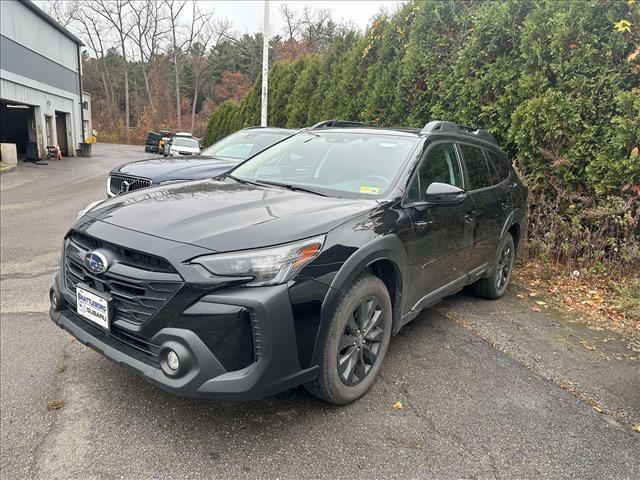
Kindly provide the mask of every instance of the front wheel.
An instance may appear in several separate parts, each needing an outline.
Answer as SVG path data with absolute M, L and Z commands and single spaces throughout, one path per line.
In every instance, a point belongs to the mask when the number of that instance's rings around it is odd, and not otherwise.
M 326 339 L 323 347 L 318 378 L 306 385 L 307 391 L 330 403 L 341 405 L 355 401 L 366 393 L 374 382 L 387 351 L 391 333 L 392 319 L 391 301 L 385 284 L 378 278 L 368 273 L 360 277 L 349 289 L 341 301 L 331 321 Z
M 508 232 L 503 239 L 498 250 L 491 275 L 487 278 L 480 279 L 474 285 L 474 289 L 479 296 L 490 299 L 497 299 L 502 297 L 505 293 L 510 280 L 515 256 L 515 248 L 513 238 Z

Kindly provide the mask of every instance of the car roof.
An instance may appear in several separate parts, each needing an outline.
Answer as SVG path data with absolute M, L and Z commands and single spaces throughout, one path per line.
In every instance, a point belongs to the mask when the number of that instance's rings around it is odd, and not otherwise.
M 313 131 L 313 133 L 329 132 L 350 133 L 357 134 L 380 135 L 399 136 L 417 138 L 419 137 L 419 129 L 400 129 L 380 127 L 381 128 L 373 127 L 334 127 L 323 129 L 325 128 L 311 130 L 307 128 L 301 132 L 308 132 Z
M 416 128 L 409 128 L 385 127 L 359 122 L 332 119 L 319 122 L 305 130 L 308 131 L 347 131 L 361 133 L 379 134 L 384 132 L 388 134 L 421 137 L 444 134 L 449 135 L 468 140 L 475 140 L 482 144 L 486 144 L 499 148 L 496 140 L 488 131 L 481 129 L 457 124 L 453 122 L 440 120 L 434 120 L 427 123 L 422 129 Z

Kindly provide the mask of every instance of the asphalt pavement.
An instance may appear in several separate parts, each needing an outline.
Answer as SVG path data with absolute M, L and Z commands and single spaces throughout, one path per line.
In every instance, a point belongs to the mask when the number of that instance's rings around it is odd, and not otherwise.
M 62 237 L 83 206 L 105 196 L 106 173 L 119 163 L 149 156 L 141 147 L 97 144 L 92 158 L 71 158 L 45 166 L 25 165 L 0 177 L 1 274 L 0 363 L 0 473 L 3 479 L 24 478 L 60 479 L 217 478 L 555 478 L 640 479 L 640 436 L 610 415 L 598 413 L 591 406 L 532 369 L 505 349 L 497 350 L 455 317 L 466 316 L 472 301 L 460 295 L 453 301 L 426 311 L 394 337 L 379 380 L 363 399 L 347 407 L 332 407 L 315 399 L 300 388 L 254 403 L 233 403 L 187 399 L 167 394 L 78 343 L 52 323 L 48 316 L 48 290 L 57 267 Z M 391 408 L 398 401 L 403 409 Z

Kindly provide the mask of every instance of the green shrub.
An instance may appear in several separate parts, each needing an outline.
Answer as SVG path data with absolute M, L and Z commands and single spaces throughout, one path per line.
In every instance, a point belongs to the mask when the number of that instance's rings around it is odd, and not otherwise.
M 239 104 L 233 101 L 229 101 L 222 104 L 215 114 L 210 119 L 207 125 L 204 141 L 205 145 L 208 146 L 238 129 L 238 120 Z
M 335 39 L 327 54 L 272 65 L 270 76 L 269 124 L 280 126 L 301 127 L 329 118 L 366 121 L 381 125 L 422 126 L 432 119 L 445 119 L 489 129 L 511 156 L 532 191 L 530 253 L 575 266 L 585 265 L 612 270 L 622 265 L 629 270 L 640 267 L 638 217 L 640 190 L 640 95 L 640 3 L 623 0 L 511 0 L 491 1 L 469 0 L 429 0 L 409 2 L 393 14 L 380 13 L 363 35 L 349 31 Z M 239 106 L 223 106 L 213 114 L 207 134 L 217 138 L 235 128 L 259 123 L 261 81 L 259 77 Z M 618 26 L 624 18 L 630 26 Z

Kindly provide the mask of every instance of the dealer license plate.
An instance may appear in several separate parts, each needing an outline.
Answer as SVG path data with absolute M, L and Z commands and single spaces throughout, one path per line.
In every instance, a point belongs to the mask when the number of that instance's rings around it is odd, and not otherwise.
M 110 298 L 106 298 L 94 291 L 89 290 L 78 285 L 76 288 L 77 309 L 77 313 L 86 319 L 104 329 L 109 331 L 110 325 Z

